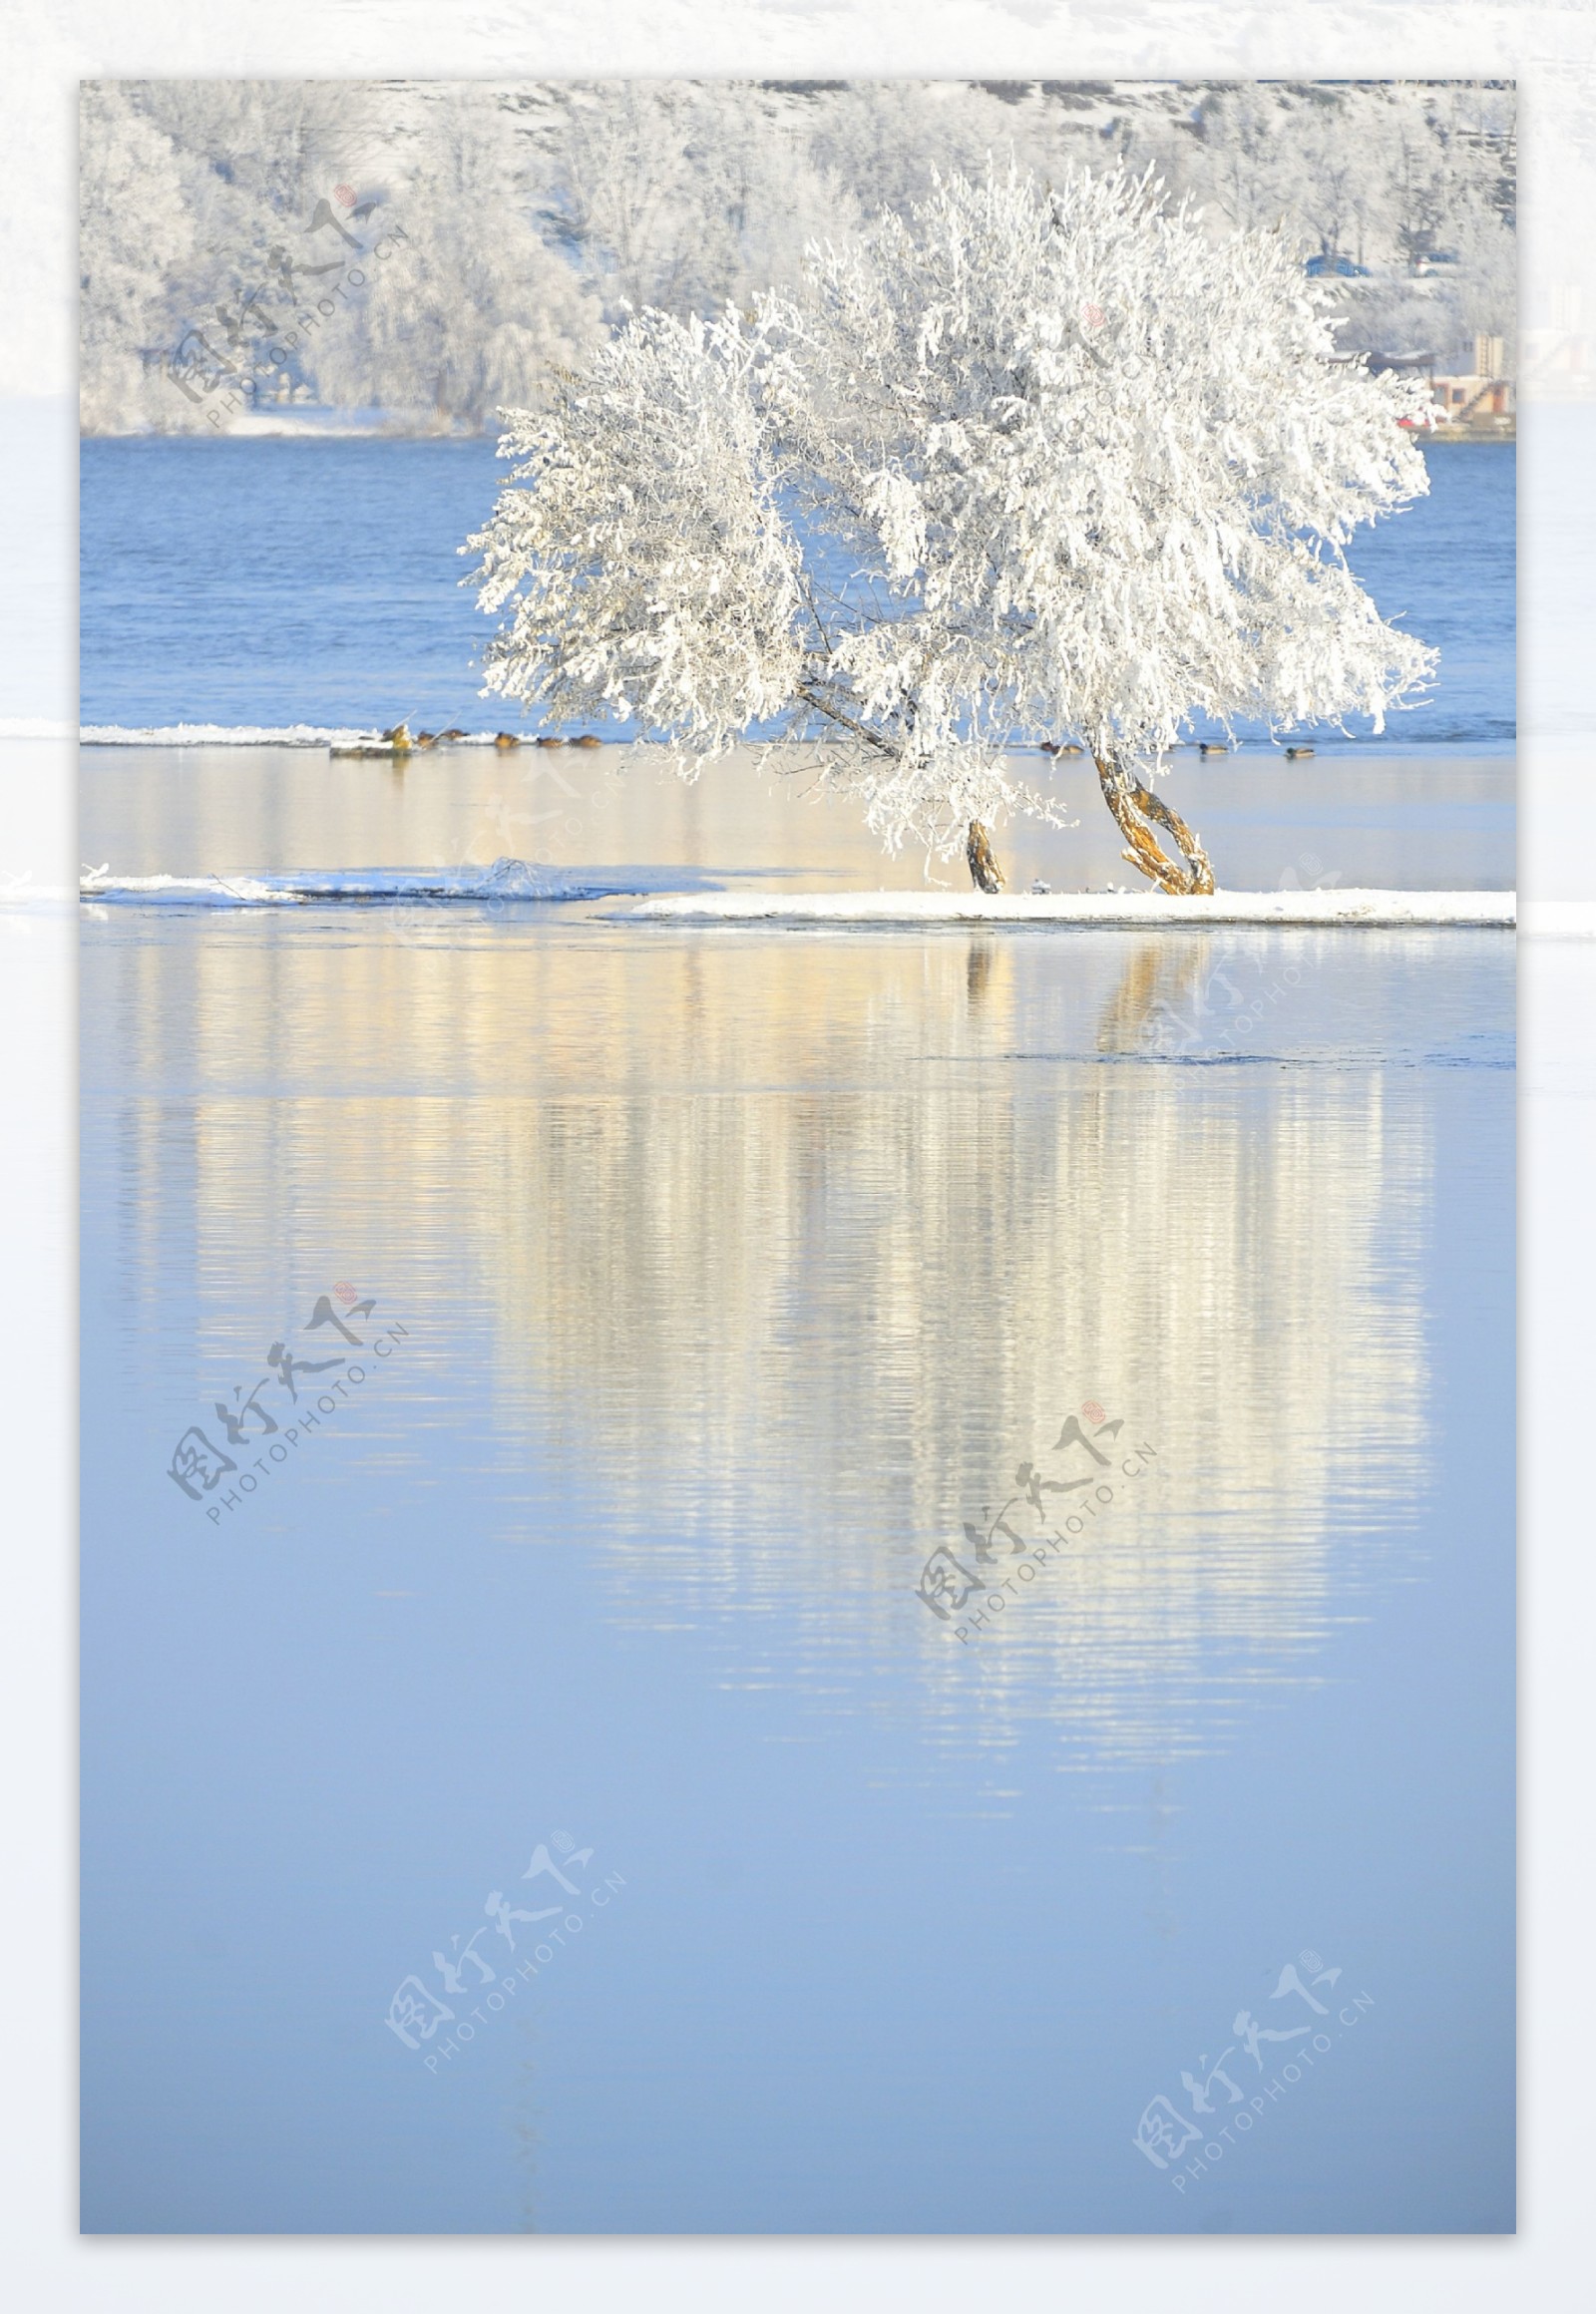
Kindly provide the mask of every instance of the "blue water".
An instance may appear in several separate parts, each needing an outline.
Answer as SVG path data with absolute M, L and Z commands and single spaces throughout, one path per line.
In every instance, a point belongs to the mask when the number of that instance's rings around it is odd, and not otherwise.
M 792 875 L 839 886 L 885 873 L 852 808 L 731 761 L 690 788 L 615 760 L 468 749 L 406 765 L 267 747 L 86 750 L 83 843 L 118 876 L 276 872 L 310 894 L 386 864 L 414 908 L 86 906 L 83 953 L 83 2223 L 90 2232 L 1494 2232 L 1513 2225 L 1513 942 L 1472 932 L 768 933 L 616 923 L 596 907 L 438 909 L 427 867 L 519 857 L 573 890 Z M 89 443 L 84 447 L 84 720 L 124 725 L 508 721 L 471 695 L 480 622 L 453 550 L 490 504 L 496 465 L 483 443 Z M 1430 761 L 1177 763 L 1229 881 L 1509 882 L 1510 764 L 1512 717 L 1512 450 L 1432 448 L 1435 496 L 1362 551 L 1378 596 L 1447 652 L 1440 698 L 1401 727 Z M 1113 1446 L 1104 1505 L 1022 1586 L 997 1559 L 956 1628 L 926 1606 L 926 1566 L 1003 1510 L 1032 1536 L 1022 1473 L 1071 1477 L 1054 1444 L 1071 1413 Z M 1109 827 L 1076 764 L 1081 830 L 1005 833 L 1015 883 L 1113 872 Z M 1183 2072 L 1212 2094 L 1177 2180 L 1136 2138 L 1197 2109 Z M 180 1485 L 182 1440 L 227 1445 L 232 1471 Z M 282 1350 L 325 1366 L 304 1410 L 279 1379 Z
M 419 923 L 311 906 L 288 912 L 86 911 L 83 974 L 84 2222 L 92 2232 L 1485 2232 L 1513 2224 L 1512 942 L 1495 933 L 785 936 L 428 913 Z M 1023 1460 L 1062 1480 L 1082 1458 L 1053 1444 L 1073 1411 L 1125 1422 L 1096 1481 L 1113 1499 L 964 1639 L 917 1595 L 928 1556 L 1009 1501 Z M 234 1472 L 194 1500 L 168 1473 L 191 1424 L 210 1439 L 258 1382 Z M 1209 2117 L 1177 2182 L 1134 2139 L 1217 2066 Z M 1169 1050 L 1159 1023 L 1228 1007 L 1233 988 L 1258 997 L 1250 1040 Z M 333 1367 L 307 1430 L 270 1363 L 275 1345 Z M 405 2042 L 389 2026 L 396 1993 L 452 2011 Z M 1241 2018 L 1299 2038 L 1247 2047 Z
M 488 440 L 87 440 L 82 447 L 81 721 L 143 729 L 192 723 L 278 728 L 294 725 L 523 728 L 512 706 L 480 699 L 480 657 L 490 627 L 461 578 L 471 565 L 456 550 L 486 520 L 505 472 Z M 1404 744 L 1503 747 L 1514 738 L 1515 447 L 1507 444 L 1429 446 L 1430 496 L 1353 544 L 1351 558 L 1382 611 L 1441 649 L 1439 681 L 1428 701 L 1395 721 L 1391 736 Z

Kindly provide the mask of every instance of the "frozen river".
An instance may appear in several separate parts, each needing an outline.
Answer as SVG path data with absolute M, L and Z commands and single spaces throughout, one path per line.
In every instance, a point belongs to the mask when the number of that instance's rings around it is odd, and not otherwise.
M 778 934 L 616 925 L 583 907 L 84 910 L 85 2218 L 91 2229 L 233 2231 L 1500 2230 L 1512 2214 L 1512 939 L 1490 932 Z M 543 806 L 513 761 L 405 771 L 278 753 L 99 750 L 86 756 L 84 851 L 130 870 L 429 860 L 536 847 L 481 820 Z M 874 854 L 786 791 L 651 785 L 624 821 L 604 756 L 583 767 L 563 857 L 878 876 Z M 1388 782 L 1363 820 L 1272 825 L 1231 788 L 1231 860 L 1262 883 L 1309 851 L 1331 875 L 1380 845 L 1397 883 L 1452 844 L 1445 879 L 1511 880 L 1499 769 L 1475 767 L 1424 826 Z M 1235 991 L 1278 990 L 1245 1050 L 1216 1036 Z
M 274 745 L 86 748 L 80 846 L 116 877 L 373 872 L 526 861 L 559 898 L 502 905 L 86 905 L 83 941 L 84 2224 L 128 2232 L 1476 2232 L 1513 2225 L 1513 939 L 1481 930 L 764 930 L 613 921 L 617 892 L 922 886 L 920 857 L 885 862 L 793 756 L 731 759 L 690 788 L 615 749 L 437 752 L 399 766 Z M 472 700 L 478 623 L 452 554 L 495 482 L 484 444 L 86 444 L 83 720 L 115 726 L 497 722 Z M 1437 697 L 1391 742 L 1172 763 L 1166 789 L 1231 887 L 1508 891 L 1513 884 L 1511 450 L 1432 450 L 1433 498 L 1364 551 L 1379 600 L 1444 649 Z M 1076 827 L 998 831 L 1011 890 L 1132 882 L 1086 768 L 1060 764 Z

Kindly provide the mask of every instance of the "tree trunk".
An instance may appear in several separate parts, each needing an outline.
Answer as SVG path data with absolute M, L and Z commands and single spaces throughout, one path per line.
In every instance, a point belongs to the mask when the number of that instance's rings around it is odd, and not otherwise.
M 995 894 L 1002 890 L 1004 881 L 992 848 L 988 831 L 982 822 L 974 820 L 970 823 L 967 845 L 967 859 L 974 886 L 984 893 Z
M 1102 794 L 1130 848 L 1121 856 L 1165 892 L 1174 895 L 1213 894 L 1215 887 L 1211 867 L 1199 840 L 1164 802 L 1135 778 L 1125 765 L 1112 756 L 1095 758 Z M 1154 825 L 1166 833 L 1177 856 L 1171 858 L 1152 831 Z

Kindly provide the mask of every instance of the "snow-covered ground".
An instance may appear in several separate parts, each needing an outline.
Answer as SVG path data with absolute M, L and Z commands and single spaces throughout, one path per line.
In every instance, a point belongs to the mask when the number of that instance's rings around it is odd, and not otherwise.
M 632 918 L 706 922 L 919 926 L 953 923 L 1157 927 L 1223 924 L 1513 927 L 1516 921 L 1516 894 L 1496 892 L 1422 892 L 1325 889 L 1219 893 L 1208 896 L 1174 897 L 1152 893 L 987 894 L 904 891 L 821 893 L 759 893 L 657 894 L 625 913 Z
M 79 887 L 85 901 L 224 908 L 505 901 L 558 901 L 648 898 L 615 914 L 628 919 L 704 923 L 923 927 L 951 924 L 1164 927 L 1238 924 L 1283 925 L 1515 927 L 1516 894 L 1497 892 L 1420 892 L 1327 889 L 1224 892 L 1202 897 L 1170 897 L 1150 891 L 997 895 L 904 890 L 817 893 L 682 889 L 693 877 L 681 869 L 549 869 L 506 857 L 486 868 L 309 870 L 273 874 L 113 876 L 107 867 L 85 870 Z M 1580 923 L 1563 922 L 1567 909 L 1535 930 L 1579 938 L 1596 929 L 1596 909 L 1585 909 Z M 677 889 L 650 892 L 662 880 Z
M 291 747 L 324 750 L 329 748 L 381 744 L 382 733 L 372 726 L 330 726 L 302 723 L 275 726 L 182 723 L 174 725 L 83 725 L 77 734 L 81 744 L 98 746 L 157 747 Z M 494 746 L 495 732 L 482 730 L 448 742 L 450 746 Z M 0 724 L 0 736 L 56 736 L 55 728 L 23 731 Z

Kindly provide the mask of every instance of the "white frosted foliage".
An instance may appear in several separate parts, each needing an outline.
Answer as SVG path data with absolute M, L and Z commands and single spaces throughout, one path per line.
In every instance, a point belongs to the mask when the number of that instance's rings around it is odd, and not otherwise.
M 713 750 L 727 745 L 750 720 L 780 713 L 802 679 L 800 553 L 778 507 L 771 431 L 748 371 L 765 351 L 731 316 L 713 324 L 646 313 L 606 346 L 584 381 L 565 384 L 553 416 L 513 412 L 503 446 L 520 484 L 503 493 L 489 528 L 469 544 L 482 552 L 482 604 L 493 611 L 514 595 L 513 615 L 489 648 L 489 684 L 539 701 L 568 720 L 614 714 Z
M 1376 728 L 1428 677 L 1434 653 L 1381 615 L 1349 571 L 1343 548 L 1358 526 L 1395 511 L 1427 487 L 1422 456 L 1399 422 L 1422 418 L 1423 390 L 1338 357 L 1325 288 L 1304 277 L 1299 251 L 1275 233 L 1215 234 L 1146 180 L 1070 174 L 1054 187 L 1012 168 L 940 182 L 928 199 L 846 240 L 811 247 L 801 289 L 707 323 L 641 314 L 540 415 L 511 415 L 505 447 L 516 473 L 480 537 L 484 607 L 511 611 L 490 652 L 489 683 L 562 719 L 628 716 L 690 760 L 724 748 L 754 723 L 813 738 L 826 775 L 859 795 L 868 822 L 890 847 L 912 839 L 949 854 L 977 821 L 1018 810 L 1056 817 L 1046 789 L 1020 785 L 1001 758 L 1015 739 L 1083 745 L 1114 780 L 1143 779 L 1194 716 L 1283 727 L 1363 716 Z

